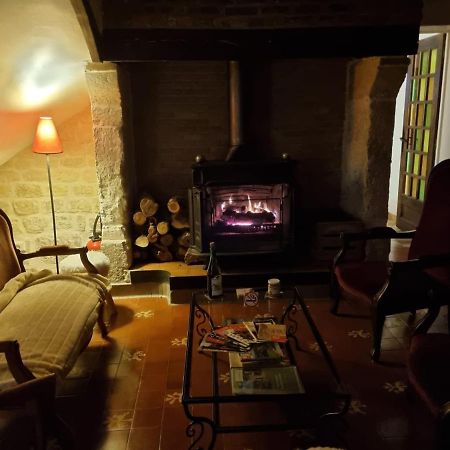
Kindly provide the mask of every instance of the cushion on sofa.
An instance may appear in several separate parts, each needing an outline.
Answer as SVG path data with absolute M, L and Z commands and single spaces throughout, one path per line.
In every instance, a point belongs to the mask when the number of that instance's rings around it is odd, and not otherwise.
M 66 275 L 50 275 L 42 270 L 41 277 L 31 276 L 32 281 L 24 284 L 23 288 L 15 294 L 0 314 L 0 340 L 18 340 L 23 362 L 37 378 L 52 373 L 62 378 L 71 370 L 79 354 L 88 343 L 98 316 L 98 308 L 108 290 L 100 276 Z M 7 366 L 3 353 L 0 357 L 0 386 L 12 382 L 13 378 Z M 22 281 L 26 273 L 18 275 L 15 287 Z M 8 282 L 3 289 L 8 289 Z

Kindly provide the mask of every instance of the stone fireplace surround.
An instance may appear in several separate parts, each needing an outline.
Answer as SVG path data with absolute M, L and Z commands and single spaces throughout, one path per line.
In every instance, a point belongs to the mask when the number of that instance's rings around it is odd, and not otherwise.
M 295 177 L 298 204 L 303 218 L 313 218 L 317 212 L 339 208 L 364 222 L 368 226 L 386 224 L 391 149 L 396 95 L 406 73 L 408 61 L 406 57 L 369 57 L 357 59 L 336 58 L 279 60 L 255 63 L 249 69 L 249 100 L 245 117 L 249 158 L 260 159 L 272 158 L 287 153 L 298 162 Z M 224 160 L 228 152 L 228 90 L 226 61 L 156 61 L 137 63 L 90 63 L 85 73 L 90 94 L 103 230 L 102 248 L 112 261 L 112 281 L 125 281 L 132 261 L 129 228 L 130 211 L 134 208 L 138 193 L 145 190 L 162 201 L 174 194 L 186 197 L 191 181 L 191 166 L 197 154 L 201 154 L 208 160 Z

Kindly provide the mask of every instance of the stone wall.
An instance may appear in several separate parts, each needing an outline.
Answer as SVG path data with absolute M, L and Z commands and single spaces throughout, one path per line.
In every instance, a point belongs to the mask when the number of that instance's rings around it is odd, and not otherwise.
M 58 243 L 73 246 L 84 246 L 92 232 L 93 223 L 99 210 L 95 157 L 93 143 L 91 114 L 89 107 L 61 124 L 56 124 L 63 146 L 63 154 L 50 155 L 50 159 L 55 208 Z M 28 252 L 35 250 L 42 246 L 53 245 L 53 230 L 46 161 L 46 156 L 33 153 L 30 146 L 0 167 L 0 206 L 8 215 L 12 221 L 15 240 L 21 251 Z M 26 262 L 27 268 L 34 267 L 43 268 L 43 264 L 50 269 L 56 269 L 51 257 L 45 261 L 37 259 Z
M 117 282 L 128 280 L 128 269 L 131 263 L 131 253 L 130 234 L 128 230 L 130 218 L 129 209 L 130 198 L 134 192 L 135 174 L 133 137 L 131 131 L 133 121 L 131 108 L 132 100 L 129 94 L 129 82 L 126 70 L 122 70 L 112 63 L 89 63 L 86 69 L 86 78 L 91 104 L 95 152 L 99 193 L 100 213 L 103 221 L 102 250 L 111 260 L 110 280 Z
M 349 66 L 347 87 L 346 122 L 343 143 L 343 154 L 341 191 L 341 205 L 344 210 L 362 221 L 368 227 L 385 226 L 388 218 L 388 207 L 390 164 L 396 98 L 408 68 L 408 57 L 386 58 L 367 58 L 353 61 Z M 388 253 L 388 242 L 383 246 L 382 241 L 372 241 L 368 250 L 370 258 L 385 258 Z

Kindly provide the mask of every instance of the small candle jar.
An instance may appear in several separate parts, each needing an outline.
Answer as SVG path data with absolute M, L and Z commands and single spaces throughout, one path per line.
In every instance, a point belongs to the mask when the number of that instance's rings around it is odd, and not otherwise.
M 279 296 L 281 292 L 280 284 L 280 280 L 275 278 L 268 280 L 268 291 L 267 289 L 268 296 L 272 297 Z

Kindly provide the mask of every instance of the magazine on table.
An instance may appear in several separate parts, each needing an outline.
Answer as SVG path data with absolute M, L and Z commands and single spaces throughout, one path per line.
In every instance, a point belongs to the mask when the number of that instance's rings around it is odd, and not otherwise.
M 243 352 L 230 352 L 229 356 L 230 368 L 237 367 L 242 367 L 247 368 L 262 365 L 268 366 L 271 365 L 275 365 L 286 364 L 286 358 L 282 349 L 278 343 L 265 342 L 263 343 L 258 343 L 253 345 L 249 351 Z
M 290 365 L 291 366 L 267 367 L 261 367 L 252 369 L 240 368 L 234 367 L 230 369 L 231 377 L 231 384 L 233 395 L 251 395 L 274 394 L 298 394 L 306 392 L 299 376 L 296 366 Z
M 212 332 L 206 334 L 202 339 L 199 346 L 198 351 L 228 352 L 242 352 L 250 350 L 248 346 L 243 346 L 238 342 L 229 338 L 226 336 L 222 336 L 215 334 L 213 330 Z

